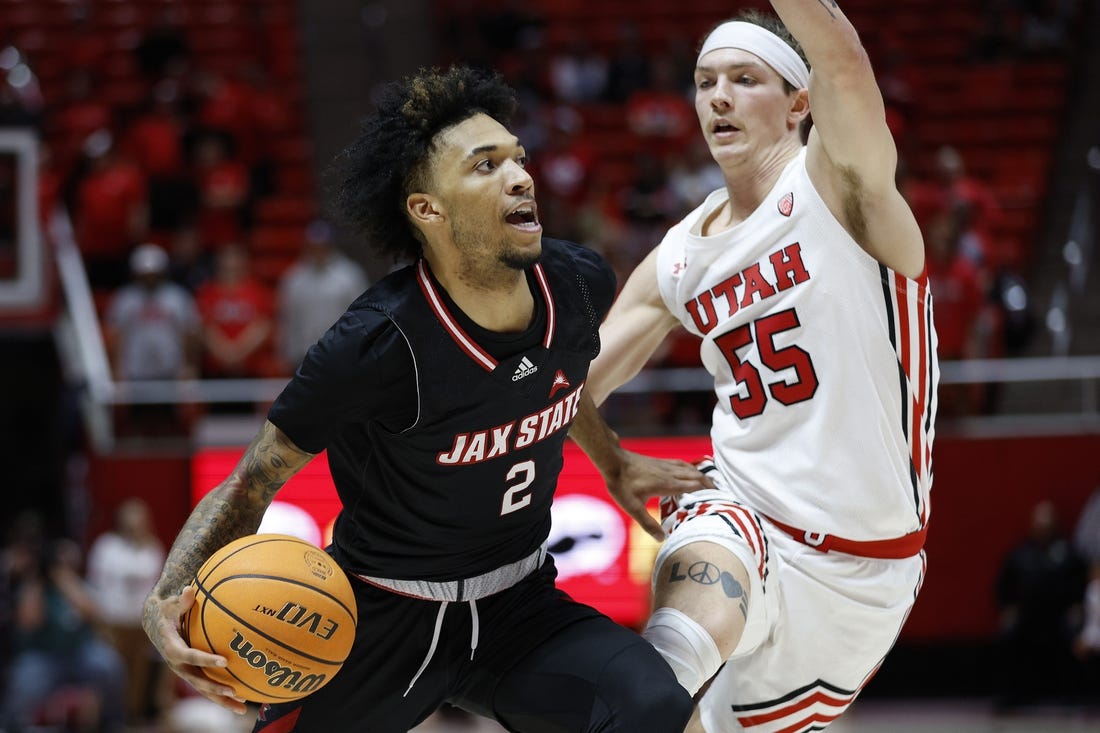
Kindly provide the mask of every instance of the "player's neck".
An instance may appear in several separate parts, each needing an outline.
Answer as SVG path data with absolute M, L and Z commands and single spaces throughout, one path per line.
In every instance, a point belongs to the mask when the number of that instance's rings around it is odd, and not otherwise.
M 520 332 L 529 327 L 535 312 L 533 295 L 524 271 L 509 268 L 489 277 L 477 277 L 460 270 L 449 270 L 442 274 L 436 274 L 436 278 L 452 300 L 467 317 L 486 330 L 503 333 Z
M 787 165 L 800 152 L 801 146 L 795 147 L 777 145 L 766 151 L 762 156 L 747 159 L 723 169 L 729 201 L 718 217 L 714 217 L 707 228 L 714 231 L 722 231 L 738 224 L 754 212 L 774 186 Z

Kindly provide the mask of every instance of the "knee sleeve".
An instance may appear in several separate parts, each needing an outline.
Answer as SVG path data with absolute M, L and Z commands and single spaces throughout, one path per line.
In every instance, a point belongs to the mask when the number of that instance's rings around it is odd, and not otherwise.
M 703 627 L 682 612 L 669 607 L 662 607 L 652 614 L 642 635 L 661 655 L 673 670 L 679 682 L 693 696 L 718 670 L 724 661 L 713 639 Z

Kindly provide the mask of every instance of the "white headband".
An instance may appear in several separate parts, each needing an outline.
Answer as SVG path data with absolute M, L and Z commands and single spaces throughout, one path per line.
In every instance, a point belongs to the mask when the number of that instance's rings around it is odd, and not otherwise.
M 768 64 L 797 89 L 807 88 L 809 84 L 809 72 L 805 63 L 788 43 L 770 31 L 756 24 L 742 21 L 730 21 L 718 26 L 706 39 L 699 54 L 699 61 L 710 51 L 722 48 L 736 48 L 752 53 Z

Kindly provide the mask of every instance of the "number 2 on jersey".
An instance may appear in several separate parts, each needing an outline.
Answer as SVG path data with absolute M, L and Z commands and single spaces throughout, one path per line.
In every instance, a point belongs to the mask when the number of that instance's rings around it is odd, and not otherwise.
M 787 406 L 813 398 L 818 386 L 818 381 L 810 356 L 805 350 L 793 345 L 777 349 L 774 342 L 774 335 L 800 327 L 800 322 L 794 308 L 761 317 L 716 337 L 715 343 L 729 364 L 735 379 L 746 388 L 744 396 L 736 394 L 729 397 L 732 411 L 743 420 L 763 413 L 769 396 Z M 742 360 L 737 353 L 738 349 L 751 345 L 755 340 L 760 362 L 775 374 L 793 368 L 794 380 L 789 382 L 782 378 L 764 384 L 759 369 L 750 362 Z
M 506 476 L 506 480 L 510 482 L 518 478 L 520 482 L 508 488 L 503 497 L 500 516 L 502 516 L 526 507 L 531 503 L 532 498 L 529 493 L 522 494 L 535 479 L 535 463 L 531 459 L 513 465 Z

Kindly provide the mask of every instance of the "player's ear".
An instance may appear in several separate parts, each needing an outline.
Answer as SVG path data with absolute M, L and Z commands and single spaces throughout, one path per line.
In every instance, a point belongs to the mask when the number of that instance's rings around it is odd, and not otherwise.
M 413 223 L 418 227 L 427 226 L 440 222 L 444 219 L 444 213 L 439 201 L 429 193 L 413 193 L 408 196 L 406 202 L 406 210 Z
M 810 112 L 808 89 L 799 89 L 790 95 L 790 104 L 788 114 L 788 122 L 793 127 L 798 127 Z

